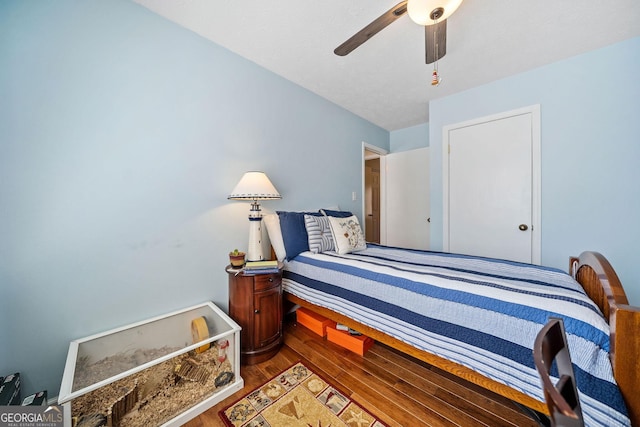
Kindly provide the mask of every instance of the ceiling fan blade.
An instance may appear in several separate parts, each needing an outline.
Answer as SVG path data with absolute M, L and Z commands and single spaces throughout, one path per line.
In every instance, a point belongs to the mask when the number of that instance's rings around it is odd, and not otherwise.
M 343 56 L 347 55 L 397 19 L 406 13 L 407 9 L 407 0 L 401 2 L 373 21 L 342 44 L 335 49 L 334 53 L 339 56 Z
M 446 54 L 446 28 L 447 30 L 446 20 L 444 20 L 435 24 L 425 26 L 425 36 L 426 58 L 426 63 L 429 64 L 438 60 Z

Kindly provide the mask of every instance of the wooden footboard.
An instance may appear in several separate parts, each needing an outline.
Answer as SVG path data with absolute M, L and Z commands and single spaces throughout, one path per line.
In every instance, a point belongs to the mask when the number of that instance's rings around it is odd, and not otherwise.
M 611 351 L 610 355 L 615 377 L 626 403 L 633 426 L 640 426 L 640 370 L 638 366 L 638 359 L 640 355 L 640 307 L 630 306 L 622 285 L 612 266 L 604 256 L 599 253 L 590 251 L 582 253 L 579 257 L 570 257 L 570 272 L 583 287 L 589 296 L 599 307 L 605 317 L 609 319 L 611 338 Z

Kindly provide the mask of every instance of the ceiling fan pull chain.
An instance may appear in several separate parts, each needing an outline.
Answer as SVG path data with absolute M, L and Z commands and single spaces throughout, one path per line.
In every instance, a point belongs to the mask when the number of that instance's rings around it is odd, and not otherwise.
M 441 82 L 441 78 L 438 72 L 438 59 L 434 60 L 434 68 L 432 74 L 431 86 L 439 86 L 440 82 Z M 436 30 L 438 22 L 437 16 L 434 20 L 433 30 L 434 28 L 434 41 L 435 39 L 434 48 L 434 58 L 438 58 L 439 46 L 436 35 Z

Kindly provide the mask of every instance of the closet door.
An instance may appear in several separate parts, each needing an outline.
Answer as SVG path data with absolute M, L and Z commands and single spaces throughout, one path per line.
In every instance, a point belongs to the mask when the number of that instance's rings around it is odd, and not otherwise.
M 537 212 L 539 207 L 537 202 L 534 167 L 534 144 L 534 120 L 531 112 L 524 112 L 450 128 L 447 133 L 448 145 L 445 160 L 447 164 L 447 181 L 446 198 L 448 215 L 444 243 L 445 251 L 498 258 L 530 263 L 539 263 L 539 248 L 537 244 Z

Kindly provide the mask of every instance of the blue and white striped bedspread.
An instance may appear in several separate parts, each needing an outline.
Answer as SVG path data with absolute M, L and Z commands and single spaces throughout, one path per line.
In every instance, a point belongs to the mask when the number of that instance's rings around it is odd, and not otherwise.
M 329 308 L 423 350 L 458 363 L 542 401 L 544 397 L 538 374 L 533 364 L 532 349 L 536 335 L 550 316 L 563 317 L 586 425 L 630 425 L 623 399 L 613 377 L 609 356 L 609 327 L 598 309 L 572 277 L 560 270 L 532 265 L 451 254 L 401 249 L 369 244 L 367 250 L 345 255 L 328 252 L 317 254 L 305 252 L 286 263 L 283 278 L 284 290 L 314 304 Z

